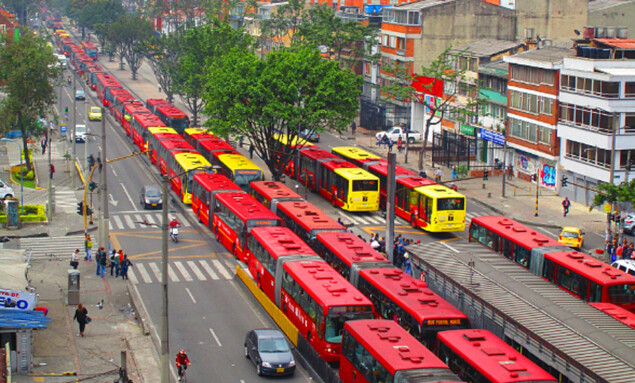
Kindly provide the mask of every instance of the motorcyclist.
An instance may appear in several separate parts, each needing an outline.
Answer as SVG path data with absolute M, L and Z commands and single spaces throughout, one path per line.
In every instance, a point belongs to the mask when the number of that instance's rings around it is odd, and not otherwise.
M 67 78 L 67 82 L 70 87 L 71 84 L 71 78 L 70 74 Z
M 180 223 L 179 222 L 175 216 L 174 215 L 171 219 L 170 224 L 169 222 L 168 226 L 170 230 L 170 234 L 171 236 L 173 232 L 173 228 L 178 227 L 180 227 Z
M 178 379 L 180 382 L 182 375 L 183 377 L 184 372 L 187 368 L 187 366 L 191 365 L 191 364 L 185 350 L 182 349 L 177 353 L 176 358 L 176 364 L 178 371 Z

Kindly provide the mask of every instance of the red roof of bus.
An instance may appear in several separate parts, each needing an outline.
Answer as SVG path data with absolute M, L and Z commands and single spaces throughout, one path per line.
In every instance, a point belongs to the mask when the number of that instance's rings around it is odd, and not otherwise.
M 134 101 L 135 99 L 132 95 L 128 94 L 121 94 L 123 95 L 119 95 L 115 96 L 115 101 L 116 99 L 117 103 L 124 104 L 124 103 Z
M 86 49 L 96 49 L 96 47 L 94 43 L 90 41 L 81 41 L 81 45 Z
M 191 145 L 181 138 L 179 139 L 169 139 L 160 141 L 160 145 L 164 147 L 167 151 L 176 150 L 180 150 L 180 152 L 185 152 L 187 151 L 192 152 L 196 152 L 194 148 L 191 147 Z
M 276 181 L 252 181 L 249 186 L 260 194 L 264 196 L 270 201 L 273 199 L 287 198 L 293 198 L 299 200 L 304 200 L 301 196 L 286 186 L 284 183 Z
M 91 72 L 91 73 L 95 72 L 99 72 L 103 73 L 104 72 L 104 68 L 98 64 L 95 64 L 92 66 L 87 67 L 87 72 Z
M 215 138 L 211 138 L 199 142 L 198 144 L 203 148 L 211 152 L 212 151 L 224 150 L 229 151 L 235 151 L 233 147 L 228 143 L 221 139 Z M 202 137 L 197 137 L 198 135 L 193 136 L 200 139 Z
M 183 141 L 187 142 L 177 133 L 167 133 L 164 132 L 160 133 L 155 133 L 151 135 L 157 140 L 159 141 L 170 140 L 179 141 Z
M 161 113 L 169 117 L 176 117 L 187 118 L 187 114 L 182 111 L 178 108 L 172 105 L 168 104 L 166 105 L 161 105 L 156 107 L 156 111 Z
M 152 114 L 134 114 L 133 118 L 139 122 L 139 124 L 145 128 L 154 127 L 167 127 L 158 117 Z
M 426 186 L 433 185 L 436 183 L 435 182 L 426 178 L 420 177 L 403 177 L 405 178 L 401 178 L 397 179 L 397 183 L 399 183 L 403 185 L 408 188 L 412 188 L 413 189 L 422 186 Z
M 424 326 L 429 325 L 425 321 L 437 319 L 460 320 L 456 325 L 468 325 L 468 317 L 459 310 L 439 296 L 430 290 L 424 282 L 414 278 L 398 269 L 394 269 L 376 268 L 377 269 L 366 269 L 360 270 L 360 277 L 371 283 L 397 304 L 417 320 L 417 323 Z M 437 324 L 429 324 L 434 327 Z
M 501 235 L 505 238 L 511 239 L 525 248 L 530 250 L 537 247 L 555 246 L 559 246 L 563 247 L 563 252 L 566 247 L 553 239 L 513 220 L 500 216 L 480 216 L 472 219 L 471 224 L 478 224 L 497 234 Z
M 128 90 L 122 88 L 120 89 L 115 89 L 110 92 L 112 96 L 116 98 L 118 96 L 126 95 L 131 97 L 134 98 L 129 92 Z
M 342 159 L 333 159 L 335 160 L 326 161 L 321 163 L 321 167 L 322 166 L 330 170 L 332 170 L 344 168 L 358 168 L 357 166 L 352 163 Z
M 216 196 L 216 200 L 221 202 L 237 215 L 242 220 L 256 220 L 260 219 L 267 220 L 275 220 L 280 221 L 280 218 L 252 197 L 245 193 L 239 192 L 230 192 L 226 193 L 220 193 Z
M 101 84 L 105 87 L 117 87 L 121 88 L 122 86 L 115 77 L 112 76 L 107 74 L 100 74 L 98 75 L 97 76 L 97 82 Z
M 129 104 L 125 106 L 125 111 L 129 113 L 130 114 L 134 115 L 139 113 L 152 114 L 148 109 L 143 106 L 143 102 L 137 101 Z
M 635 329 L 635 314 L 621 307 L 611 303 L 590 302 L 589 304 L 599 310 L 609 315 L 615 319 L 634 329 Z
M 354 286 L 338 273 L 323 260 L 308 260 L 304 261 L 286 262 L 283 267 L 288 273 L 292 275 L 294 280 L 303 287 L 306 292 L 323 308 L 338 306 L 356 306 L 363 305 L 372 307 L 370 300 L 360 293 Z M 327 309 L 323 314 L 328 315 Z
M 353 263 L 370 262 L 384 262 L 390 264 L 388 260 L 378 252 L 370 247 L 367 243 L 354 234 L 347 232 L 322 232 L 317 234 L 316 239 L 333 252 L 339 255 L 339 257 L 349 268 Z
M 368 166 L 368 170 L 372 173 L 377 173 L 383 176 L 387 176 L 388 172 L 388 162 L 383 160 L 379 163 Z M 400 166 L 395 166 L 395 176 L 403 176 L 408 175 L 417 177 L 416 173 L 408 169 L 404 168 Z
M 391 320 L 358 320 L 345 322 L 344 327 L 363 347 L 371 352 L 372 356 L 394 376 L 397 371 L 419 369 L 450 369 L 438 357 L 398 324 Z
M 330 152 L 317 148 L 310 147 L 300 151 L 300 155 L 308 158 L 312 160 L 329 159 L 338 159 L 341 158 L 335 155 Z
M 458 330 L 442 331 L 437 334 L 438 341 L 441 341 L 463 359 L 466 360 L 490 381 L 503 383 L 524 382 L 556 382 L 557 380 L 506 343 L 487 330 Z
M 346 228 L 313 205 L 307 202 L 293 201 L 279 202 L 277 206 L 278 211 L 284 212 L 285 214 L 294 219 L 301 225 L 303 229 L 307 231 L 316 230 L 325 230 L 332 229 L 336 231 L 345 231 Z
M 203 173 L 201 174 L 195 174 L 193 178 L 197 182 L 207 191 L 228 190 L 233 190 L 239 192 L 243 190 L 228 178 L 221 174 L 217 174 Z
M 613 267 L 591 256 L 581 252 L 573 251 L 563 251 L 561 252 L 551 252 L 544 255 L 545 259 L 549 259 L 556 263 L 565 267 L 575 272 L 596 283 L 607 286 L 627 284 L 632 286 L 632 289 L 635 289 L 635 276 Z
M 256 238 L 261 245 L 265 248 L 274 259 L 276 259 L 281 256 L 300 255 L 317 255 L 313 250 L 292 231 L 288 228 L 284 227 L 265 226 L 261 227 L 256 227 L 251 230 L 251 235 Z
M 162 105 L 171 105 L 167 100 L 163 99 L 154 99 L 150 98 L 152 99 L 147 99 L 146 102 L 149 105 L 155 106 Z

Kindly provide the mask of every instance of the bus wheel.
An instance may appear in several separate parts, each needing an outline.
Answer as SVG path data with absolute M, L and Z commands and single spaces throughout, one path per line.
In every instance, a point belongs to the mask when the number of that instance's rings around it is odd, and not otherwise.
M 220 238 L 219 234 L 218 227 L 216 227 L 214 233 L 215 231 L 215 236 L 217 241 L 220 242 Z
M 312 336 L 311 332 L 308 332 L 307 335 L 307 341 L 309 341 L 310 343 Z
M 417 227 L 416 223 L 416 219 L 414 215 L 415 214 L 411 215 L 411 224 L 412 228 L 416 228 Z

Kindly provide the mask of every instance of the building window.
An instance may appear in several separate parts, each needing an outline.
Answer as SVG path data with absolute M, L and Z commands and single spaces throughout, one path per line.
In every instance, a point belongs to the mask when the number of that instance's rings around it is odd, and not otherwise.
M 590 109 L 578 105 L 566 104 L 560 104 L 560 111 L 559 122 L 564 124 L 571 125 L 584 129 L 604 133 L 610 133 L 615 127 L 615 118 L 613 115 L 598 109 Z
M 625 82 L 625 97 L 629 98 L 634 97 L 635 97 L 635 82 Z
M 510 136 L 516 138 L 533 143 L 537 143 L 538 130 L 538 126 L 535 124 L 520 120 L 512 118 L 509 119 L 510 132 Z
M 388 40 L 389 36 L 387 34 L 383 34 L 382 37 L 382 45 L 388 47 Z
M 552 130 L 548 128 L 544 127 L 539 127 L 539 142 L 543 144 L 550 145 L 551 145 Z
M 554 100 L 549 98 L 512 90 L 510 93 L 510 108 L 533 114 L 539 114 L 552 116 L 553 112 L 552 107 Z
M 561 88 L 563 90 L 601 97 L 608 98 L 619 98 L 619 82 L 609 82 L 567 75 L 562 75 Z M 630 97 L 635 97 L 635 83 L 629 83 L 632 84 Z M 627 91 L 629 89 L 627 84 Z
M 544 84 L 549 85 L 554 85 L 555 77 L 555 71 L 512 64 L 510 65 L 511 75 L 512 80 L 531 84 L 536 85 Z
M 624 150 L 620 151 L 620 167 L 621 169 L 625 169 L 629 161 L 629 152 L 630 154 L 630 159 L 631 165 L 635 165 L 635 150 Z M 632 167 L 631 170 L 633 170 Z
M 476 71 L 478 67 L 478 62 L 476 58 L 472 57 L 467 57 L 461 56 L 459 57 L 458 58 L 458 68 L 459 70 L 472 71 Z
M 554 102 L 552 99 L 544 97 L 540 97 L 541 110 L 540 113 L 544 115 L 549 115 L 550 117 L 553 113 L 552 109 L 553 103 Z
M 610 150 L 606 150 L 573 141 L 567 140 L 565 147 L 566 149 L 565 157 L 571 159 L 587 163 L 607 169 L 609 169 L 611 165 L 610 154 Z
M 420 25 L 419 11 L 413 11 L 399 10 L 393 9 L 387 11 L 385 16 L 383 20 L 385 22 L 398 24 L 409 25 Z

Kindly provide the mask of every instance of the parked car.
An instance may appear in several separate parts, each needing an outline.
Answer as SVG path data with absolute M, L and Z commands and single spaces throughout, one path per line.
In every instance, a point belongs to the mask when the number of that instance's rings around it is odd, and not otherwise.
M 617 260 L 611 264 L 611 266 L 627 273 L 635 276 L 635 260 L 631 259 L 620 259 L 622 260 Z
M 244 346 L 245 357 L 251 360 L 255 364 L 258 375 L 292 375 L 295 371 L 295 360 L 284 335 L 280 330 L 274 329 L 255 329 L 248 332 L 245 339 Z
M 101 107 L 93 106 L 91 107 L 90 107 L 88 116 L 90 121 L 101 121 L 102 117 Z
M 85 100 L 85 94 L 84 90 L 80 89 L 77 89 L 75 93 L 75 99 L 78 100 Z
M 78 124 L 75 128 L 75 138 L 77 143 L 84 143 L 86 142 L 87 134 L 87 130 L 86 125 L 82 124 Z M 72 141 L 72 132 L 70 132 L 71 136 L 70 140 L 68 141 Z
M 395 126 L 390 129 L 386 131 L 380 132 L 376 134 L 376 139 L 380 140 L 384 138 L 384 136 L 388 136 L 395 144 L 400 136 L 405 143 L 406 133 L 404 128 L 397 126 Z M 407 132 L 408 142 L 413 143 L 416 141 L 421 140 L 421 134 L 410 130 Z
M 583 245 L 584 239 L 584 234 L 580 228 L 574 227 L 564 227 L 561 233 L 558 238 L 558 242 L 564 245 L 577 249 L 581 249 Z
M 140 198 L 140 202 L 144 209 L 162 209 L 162 196 L 161 192 L 157 187 L 148 185 L 141 187 Z
M 13 189 L 0 179 L 0 200 L 4 200 L 8 197 L 13 197 L 14 193 Z
M 308 129 L 303 129 L 305 130 L 301 130 L 298 134 L 299 137 L 304 139 L 310 142 L 313 142 L 318 143 L 320 140 L 320 136 L 318 132 L 312 131 Z
M 624 219 L 623 229 L 626 233 L 630 234 L 634 234 L 635 226 L 635 213 L 629 213 Z

